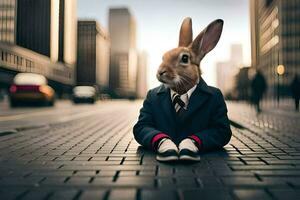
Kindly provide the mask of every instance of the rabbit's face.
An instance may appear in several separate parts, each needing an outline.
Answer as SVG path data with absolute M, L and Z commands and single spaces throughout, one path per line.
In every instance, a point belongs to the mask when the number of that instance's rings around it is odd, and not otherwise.
M 173 49 L 167 52 L 163 55 L 162 62 L 157 72 L 157 79 L 161 82 L 165 84 L 177 93 L 182 94 L 186 92 L 196 84 L 201 75 L 199 66 L 202 59 L 205 55 L 215 47 L 218 42 L 221 35 L 222 30 L 223 26 L 223 20 L 218 19 L 209 24 L 193 41 L 192 30 L 192 23 L 191 18 L 185 18 L 181 26 L 179 40 L 179 47 Z
M 179 93 L 183 93 L 196 84 L 196 83 L 199 78 L 199 72 L 198 74 L 199 67 L 194 63 L 195 57 L 194 53 L 187 47 L 179 47 L 169 51 L 165 53 L 162 59 L 162 62 L 157 72 L 157 77 L 160 82 L 164 83 L 174 90 Z

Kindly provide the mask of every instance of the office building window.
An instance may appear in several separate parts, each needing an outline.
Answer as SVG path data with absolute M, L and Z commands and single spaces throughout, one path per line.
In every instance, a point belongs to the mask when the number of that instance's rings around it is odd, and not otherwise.
M 15 41 L 14 37 L 15 31 L 15 25 L 16 5 L 16 0 L 4 0 L 0 1 L 0 41 L 3 42 L 10 43 L 14 43 Z

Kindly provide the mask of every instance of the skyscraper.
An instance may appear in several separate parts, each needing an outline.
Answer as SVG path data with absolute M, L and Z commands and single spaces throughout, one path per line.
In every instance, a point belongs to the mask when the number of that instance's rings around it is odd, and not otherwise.
M 51 34 L 50 30 L 51 22 L 51 15 L 50 11 L 51 5 L 51 0 L 36 1 L 34 0 L 17 0 L 17 27 L 16 44 L 23 47 L 44 55 L 50 57 L 50 50 L 51 46 L 50 39 Z
M 74 82 L 74 71 L 76 62 L 77 46 L 77 28 L 76 5 L 76 0 L 44 0 L 40 1 L 32 0 L 0 0 L 0 78 L 0 86 L 6 86 L 10 84 L 15 74 L 19 72 L 30 72 L 42 74 L 48 78 L 49 82 L 58 92 L 70 87 Z
M 242 45 L 240 44 L 232 44 L 231 46 L 231 50 L 230 59 L 227 61 L 219 62 L 216 64 L 217 76 L 217 85 L 221 90 L 225 96 L 231 96 L 235 86 L 235 75 L 238 73 L 239 69 L 243 64 L 243 52 Z
M 109 37 L 106 31 L 100 25 L 97 21 L 93 20 L 79 20 L 78 23 L 78 44 L 77 67 L 77 81 L 76 81 L 78 85 L 96 85 L 100 87 L 100 89 L 107 89 L 109 82 L 109 58 L 110 44 Z
M 137 65 L 136 37 L 136 25 L 135 20 L 127 8 L 113 8 L 109 10 L 109 30 L 111 41 L 110 83 L 110 88 L 115 91 L 118 96 L 136 96 L 136 87 Z
M 300 0 L 250 0 L 250 7 L 251 30 L 252 62 L 252 66 L 261 71 L 267 80 L 268 86 L 269 97 L 273 98 L 277 96 L 279 86 L 282 94 L 284 95 L 288 93 L 288 86 L 296 73 L 300 74 L 300 69 L 299 65 L 300 61 L 300 11 Z M 277 72 L 277 66 L 283 66 L 284 70 L 280 76 Z
M 76 27 L 77 23 L 76 14 L 76 1 L 70 0 L 45 0 L 41 1 L 31 0 L 17 0 L 17 27 L 16 44 L 23 47 L 34 51 L 49 57 L 55 62 L 58 61 L 74 65 L 76 61 Z
M 147 91 L 147 76 L 148 58 L 147 53 L 144 51 L 140 52 L 139 52 L 138 56 L 137 73 L 137 90 L 136 88 L 137 96 L 138 98 L 142 98 L 146 97 Z
M 16 0 L 1 0 L 0 3 L 0 13 L 1 11 L 0 18 L 0 42 L 5 43 L 15 43 L 16 27 Z

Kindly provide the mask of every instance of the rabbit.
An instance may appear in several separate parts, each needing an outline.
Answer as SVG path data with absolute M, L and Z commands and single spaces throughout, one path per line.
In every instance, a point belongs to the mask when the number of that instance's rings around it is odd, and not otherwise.
M 200 156 L 199 152 L 219 149 L 226 145 L 230 140 L 232 134 L 227 113 L 227 108 L 221 91 L 217 88 L 208 86 L 201 77 L 200 63 L 204 56 L 214 48 L 219 41 L 222 31 L 224 22 L 220 19 L 213 21 L 193 40 L 192 27 L 192 20 L 188 17 L 183 20 L 180 30 L 178 47 L 170 50 L 163 55 L 162 62 L 159 67 L 156 76 L 162 84 L 154 89 L 149 90 L 143 103 L 137 123 L 134 125 L 133 130 L 134 137 L 139 144 L 157 153 L 156 159 L 163 162 L 179 160 L 200 161 Z
M 197 81 L 201 76 L 201 71 L 199 67 L 201 61 L 205 55 L 215 47 L 218 42 L 222 32 L 223 26 L 223 20 L 219 19 L 216 20 L 211 23 L 193 40 L 192 23 L 192 18 L 185 18 L 181 26 L 178 47 L 171 50 L 165 53 L 163 57 L 163 61 L 158 70 L 156 75 L 158 80 L 166 85 L 170 88 L 175 91 L 179 94 L 183 94 L 189 90 L 193 86 L 197 83 Z

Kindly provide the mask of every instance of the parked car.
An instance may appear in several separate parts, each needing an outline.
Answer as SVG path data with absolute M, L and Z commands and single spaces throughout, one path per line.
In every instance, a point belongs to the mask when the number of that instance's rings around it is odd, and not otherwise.
M 43 75 L 32 73 L 18 73 L 14 78 L 13 83 L 10 87 L 9 90 L 10 104 L 11 106 L 15 106 L 20 104 L 29 103 L 40 104 L 42 105 L 53 106 L 55 101 L 55 91 L 48 85 L 47 80 Z
M 90 86 L 77 86 L 73 88 L 73 96 L 72 98 L 74 103 L 95 103 L 97 95 L 96 89 L 94 87 Z

